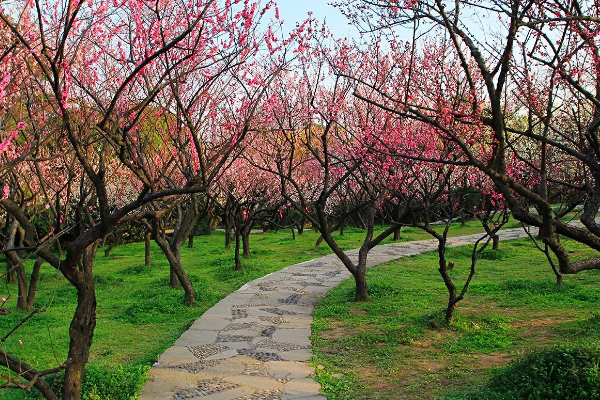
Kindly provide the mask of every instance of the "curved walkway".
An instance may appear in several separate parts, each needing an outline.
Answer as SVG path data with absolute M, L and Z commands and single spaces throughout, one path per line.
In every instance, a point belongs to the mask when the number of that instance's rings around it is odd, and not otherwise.
M 312 356 L 310 337 L 311 333 L 312 313 L 315 303 L 331 289 L 351 275 L 333 254 L 291 266 L 248 283 L 205 312 L 174 344 L 161 355 L 150 371 L 150 378 L 138 400 L 179 400 L 190 399 L 213 400 L 275 400 L 302 399 L 309 400 L 326 399 L 319 393 L 320 385 L 310 377 L 314 370 L 308 364 Z M 369 266 L 437 249 L 436 239 L 377 246 L 369 252 Z M 473 244 L 481 234 L 448 238 L 448 247 Z M 520 228 L 499 231 L 500 240 L 515 239 L 526 236 L 525 232 Z M 359 250 L 351 250 L 348 254 L 356 258 Z

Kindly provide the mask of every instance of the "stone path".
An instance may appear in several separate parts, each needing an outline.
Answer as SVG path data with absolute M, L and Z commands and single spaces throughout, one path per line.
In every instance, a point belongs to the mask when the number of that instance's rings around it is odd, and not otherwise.
M 326 399 L 319 393 L 320 385 L 310 377 L 314 370 L 307 364 L 312 356 L 310 339 L 313 309 L 316 302 L 342 281 L 351 276 L 333 254 L 291 266 L 248 283 L 222 300 L 206 312 L 167 350 L 163 353 L 150 371 L 150 378 L 138 400 L 180 400 L 189 399 L 212 400 L 275 400 L 302 399 L 309 400 Z M 436 239 L 376 246 L 369 254 L 369 266 L 437 249 Z M 481 234 L 449 238 L 448 247 L 473 244 Z M 499 231 L 500 240 L 515 239 L 527 236 L 521 228 Z M 352 250 L 347 253 L 356 258 L 359 250 Z

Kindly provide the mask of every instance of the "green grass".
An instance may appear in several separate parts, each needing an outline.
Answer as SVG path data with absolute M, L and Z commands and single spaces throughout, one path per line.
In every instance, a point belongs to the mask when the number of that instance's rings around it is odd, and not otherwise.
M 143 266 L 143 244 L 135 243 L 115 248 L 107 259 L 100 250 L 94 268 L 98 302 L 97 315 L 98 319 L 83 396 L 90 399 L 109 398 L 113 400 L 133 398 L 141 386 L 150 366 L 202 313 L 221 299 L 247 282 L 289 265 L 329 254 L 330 250 L 324 242 L 318 249 L 314 247 L 318 234 L 311 230 L 293 240 L 290 230 L 251 235 L 252 256 L 243 260 L 243 271 L 234 271 L 233 249 L 224 250 L 224 233 L 196 237 L 194 249 L 182 248 L 182 262 L 193 283 L 197 298 L 197 306 L 189 308 L 182 304 L 183 290 L 168 287 L 168 264 L 156 245 L 152 249 L 152 267 Z M 54 270 L 45 264 L 42 269 L 35 305 L 48 310 L 34 318 L 1 345 L 5 350 L 22 356 L 24 360 L 39 369 L 56 366 L 64 361 L 68 347 L 68 327 L 74 310 L 76 297 L 75 290 Z M 417 290 L 407 291 L 404 284 L 385 279 L 371 282 L 370 289 L 373 294 L 391 300 L 386 306 L 391 324 L 376 335 L 364 334 L 360 337 L 361 343 L 379 343 L 381 334 L 401 346 L 411 343 L 423 333 L 421 327 L 398 315 L 394 303 L 398 299 L 426 310 L 430 301 Z M 14 284 L 0 287 L 0 296 L 11 296 L 6 306 L 14 312 L 8 316 L 1 318 L 0 335 L 4 335 L 8 329 L 28 314 L 15 310 L 17 288 Z M 354 228 L 347 228 L 344 236 L 334 235 L 344 250 L 359 247 L 364 237 L 364 231 Z M 379 367 L 392 368 L 397 349 L 381 348 L 373 351 Z M 463 226 L 454 223 L 450 232 L 452 236 L 482 232 L 477 221 L 472 221 Z M 430 239 L 429 235 L 415 228 L 404 228 L 401 241 Z M 0 399 L 14 400 L 24 398 L 23 392 L 9 389 L 0 389 Z M 353 297 L 352 288 L 347 288 L 341 306 Z M 431 319 L 431 310 L 418 317 L 426 323 Z M 574 326 L 568 329 L 586 331 L 585 327 Z M 457 341 L 455 348 L 468 345 Z M 339 379 L 334 377 L 331 384 L 338 385 Z M 342 388 L 351 378 L 344 378 Z M 109 382 L 119 382 L 125 386 L 114 385 Z M 440 310 L 437 303 L 435 314 Z
M 477 266 L 477 272 L 465 298 L 458 306 L 455 321 L 449 325 L 444 322 L 447 291 L 437 271 L 437 258 L 435 253 L 406 258 L 372 268 L 368 272 L 369 301 L 362 303 L 353 302 L 353 282 L 347 281 L 331 291 L 317 306 L 313 328 L 314 364 L 328 399 L 463 399 L 479 392 L 496 369 L 520 358 L 532 350 L 563 344 L 590 346 L 600 345 L 600 316 L 597 311 L 600 298 L 600 272 L 593 271 L 565 277 L 564 286 L 557 287 L 551 270 L 544 257 L 526 240 L 501 243 L 498 251 L 487 250 Z M 468 273 L 470 248 L 448 248 L 448 260 L 456 262 L 452 274 L 456 284 L 462 284 Z M 568 247 L 574 259 L 598 253 L 570 241 Z M 520 398 L 499 396 L 490 398 Z
M 192 308 L 182 305 L 183 291 L 168 286 L 169 266 L 159 249 L 152 245 L 152 267 L 144 267 L 144 244 L 138 243 L 115 247 L 107 259 L 99 250 L 94 269 L 98 303 L 97 312 L 98 321 L 91 350 L 91 360 L 84 389 L 84 398 L 130 399 L 140 387 L 147 370 L 162 352 L 166 349 L 205 311 L 221 299 L 247 282 L 289 265 L 329 254 L 330 250 L 324 242 L 319 248 L 313 247 L 319 234 L 309 230 L 293 239 L 290 230 L 275 233 L 255 234 L 251 236 L 252 257 L 243 260 L 243 271 L 234 271 L 233 249 L 224 250 L 224 232 L 216 232 L 209 236 L 197 236 L 194 249 L 182 248 L 182 262 L 194 285 L 198 304 Z M 68 348 L 68 327 L 75 307 L 76 293 L 56 271 L 44 264 L 40 277 L 35 306 L 48 310 L 31 320 L 1 345 L 5 350 L 21 356 L 26 362 L 39 369 L 60 365 L 65 359 Z M 0 287 L 0 296 L 11 297 L 5 307 L 14 311 L 9 316 L 1 317 L 0 336 L 28 314 L 15 309 L 17 290 L 13 284 Z M 334 235 L 344 249 L 358 248 L 364 237 L 364 230 L 347 228 L 344 236 Z M 402 231 L 402 241 L 430 238 L 426 233 L 410 228 Z M 465 227 L 455 224 L 454 234 L 466 234 L 482 230 L 476 222 L 469 222 Z M 23 399 L 23 391 L 0 389 L 0 399 Z M 106 395 L 108 382 L 127 382 L 127 388 L 115 387 L 115 394 Z

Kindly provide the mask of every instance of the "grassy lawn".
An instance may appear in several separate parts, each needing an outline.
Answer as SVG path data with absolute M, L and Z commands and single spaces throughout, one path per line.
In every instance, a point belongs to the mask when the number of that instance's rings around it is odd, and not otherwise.
M 293 240 L 290 230 L 251 235 L 252 256 L 243 261 L 244 267 L 242 272 L 234 272 L 233 249 L 224 250 L 224 232 L 215 232 L 212 236 L 196 236 L 194 249 L 182 248 L 182 261 L 194 285 L 198 304 L 192 308 L 182 305 L 183 291 L 168 287 L 168 264 L 157 246 L 152 248 L 152 267 L 144 267 L 143 243 L 135 243 L 114 248 L 107 259 L 100 249 L 95 265 L 95 277 L 98 301 L 97 314 L 98 321 L 84 390 L 95 395 L 87 398 L 103 398 L 109 392 L 111 400 L 119 398 L 127 399 L 134 395 L 141 385 L 148 369 L 161 353 L 167 348 L 205 311 L 221 299 L 247 282 L 289 265 L 322 256 L 331 252 L 326 244 L 314 248 L 318 234 L 310 230 Z M 75 307 L 76 293 L 57 272 L 48 266 L 43 266 L 36 298 L 36 306 L 48 310 L 32 319 L 0 346 L 10 352 L 22 356 L 24 360 L 39 369 L 59 365 L 65 360 L 68 347 L 68 327 Z M 16 286 L 3 284 L 0 288 L 0 296 L 11 297 L 5 306 L 13 311 L 9 316 L 1 317 L 0 336 L 28 314 L 15 309 L 17 291 Z M 336 237 L 345 249 L 357 248 L 361 243 L 365 233 L 358 229 L 347 229 L 345 235 Z M 430 238 L 419 229 L 403 229 L 402 241 Z M 463 227 L 456 225 L 453 235 L 466 234 L 482 230 L 475 221 Z M 20 390 L 0 389 L 0 399 L 22 399 L 24 395 Z
M 544 257 L 526 240 L 501 243 L 499 251 L 485 250 L 477 266 L 477 272 L 465 298 L 459 305 L 454 323 L 447 325 L 443 320 L 447 291 L 437 271 L 437 256 L 433 253 L 406 258 L 370 269 L 368 273 L 370 300 L 361 304 L 353 302 L 354 283 L 347 281 L 333 290 L 317 305 L 313 327 L 314 363 L 318 377 L 329 399 L 472 399 L 496 368 L 505 366 L 534 349 L 569 344 L 600 345 L 600 270 L 566 277 L 562 288 L 554 284 L 554 276 Z M 453 278 L 457 284 L 462 284 L 469 269 L 470 249 L 464 248 L 448 249 L 448 259 L 455 262 Z M 575 243 L 568 243 L 573 259 L 598 254 Z

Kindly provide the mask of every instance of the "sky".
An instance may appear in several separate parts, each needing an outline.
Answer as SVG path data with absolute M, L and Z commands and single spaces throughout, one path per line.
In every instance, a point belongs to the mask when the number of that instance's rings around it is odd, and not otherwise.
M 284 28 L 287 33 L 297 24 L 295 23 L 304 21 L 308 17 L 308 12 L 312 11 L 315 18 L 319 21 L 326 19 L 327 24 L 334 34 L 335 37 L 351 36 L 357 32 L 355 28 L 349 25 L 347 20 L 341 12 L 334 7 L 330 5 L 331 1 L 325 0 L 277 0 L 280 12 L 280 18 L 284 20 Z

